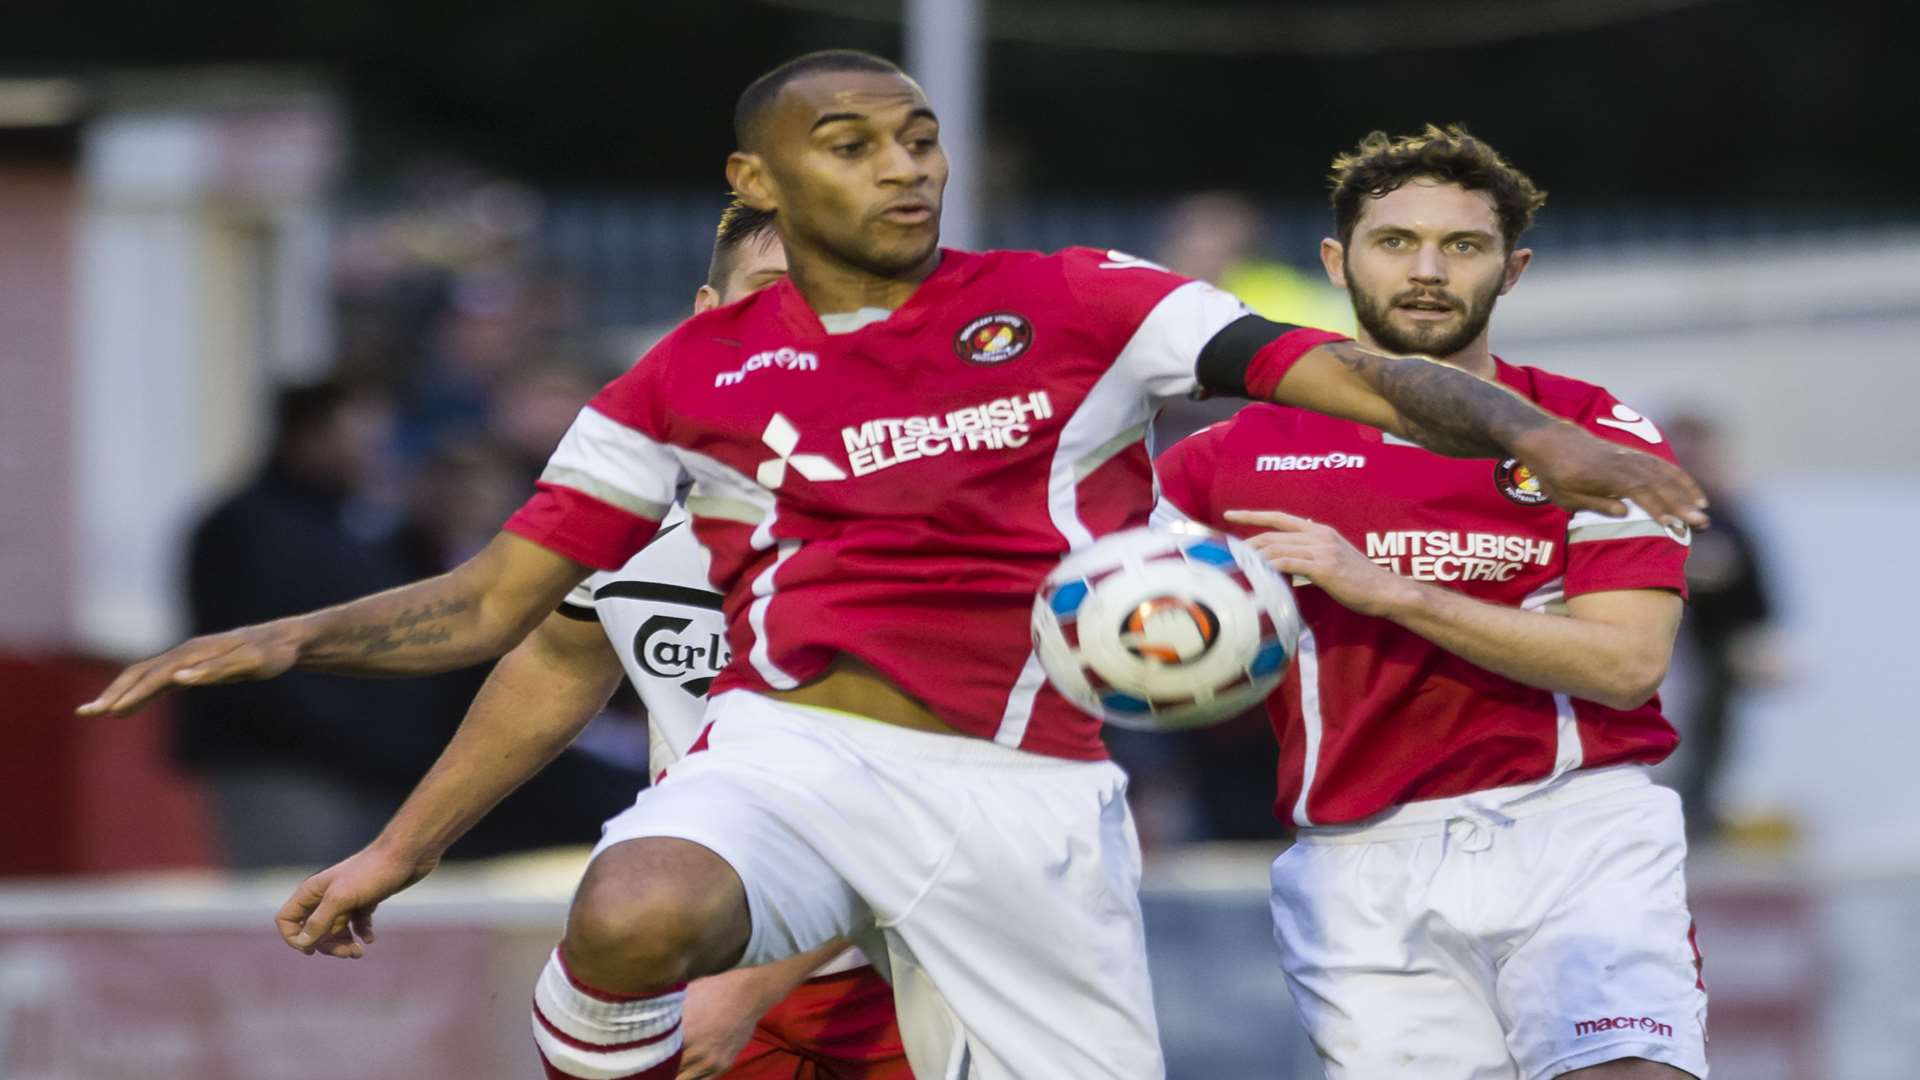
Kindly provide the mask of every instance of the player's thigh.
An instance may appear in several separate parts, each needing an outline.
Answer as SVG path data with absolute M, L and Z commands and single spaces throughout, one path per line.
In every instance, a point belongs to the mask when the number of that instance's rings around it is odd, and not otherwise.
M 731 1066 L 720 1076 L 720 1080 L 804 1080 L 818 1075 L 813 1063 L 790 1047 L 756 1030 Z
M 893 989 L 869 966 L 808 981 L 764 1017 L 761 1025 L 818 1061 L 825 1075 L 844 1080 L 909 1080 L 911 1074 L 896 1021 Z
M 968 799 L 971 813 L 945 869 L 914 908 L 885 926 L 898 1019 L 917 1075 L 944 1076 L 963 1059 L 980 1080 L 1046 1075 L 1061 1080 L 1158 1077 L 1164 1074 L 1152 1004 L 1138 892 L 1140 868 L 1138 842 L 1124 796 L 1125 774 L 1108 762 L 968 776 L 955 796 Z M 946 1051 L 936 1061 L 922 1051 L 928 1044 Z
M 1619 1061 L 1623 1071 L 1635 1057 L 1694 1074 L 1704 1074 L 1706 994 L 1700 973 L 1684 879 L 1685 838 L 1679 799 L 1671 790 L 1650 785 L 1589 800 L 1520 821 L 1516 828 L 1533 832 L 1534 858 L 1517 870 L 1540 898 L 1541 909 L 1527 912 L 1527 938 L 1503 962 L 1498 988 L 1502 1011 L 1508 1018 L 1510 1046 L 1526 1077 L 1548 1077 Z M 1622 1076 L 1655 1075 L 1643 1066 Z
M 1299 1015 L 1332 1080 L 1364 1080 L 1392 1076 L 1446 1077 L 1461 1080 L 1513 1080 L 1516 1074 L 1495 1004 L 1493 966 L 1470 941 L 1425 906 L 1421 899 L 1441 852 L 1436 841 L 1404 840 L 1369 844 L 1295 844 L 1273 865 L 1271 906 L 1284 975 Z

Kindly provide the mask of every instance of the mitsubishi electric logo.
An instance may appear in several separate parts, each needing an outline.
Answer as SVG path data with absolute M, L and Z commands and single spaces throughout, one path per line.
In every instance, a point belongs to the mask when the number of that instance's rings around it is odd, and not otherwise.
M 778 489 L 783 483 L 790 467 L 804 478 L 816 482 L 844 480 L 847 474 L 826 457 L 815 454 L 795 454 L 800 434 L 782 414 L 774 413 L 762 435 L 762 440 L 777 456 L 758 465 L 755 476 L 758 483 L 769 490 Z

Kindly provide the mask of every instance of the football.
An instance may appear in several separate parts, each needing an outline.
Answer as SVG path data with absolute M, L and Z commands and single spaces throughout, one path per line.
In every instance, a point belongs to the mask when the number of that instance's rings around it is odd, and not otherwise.
M 1171 731 L 1202 727 L 1231 718 L 1262 700 L 1281 680 L 1298 644 L 1300 621 L 1288 584 L 1240 540 L 1200 526 L 1183 525 L 1168 529 L 1137 528 L 1115 533 L 1068 555 L 1041 585 L 1033 608 L 1032 631 L 1037 655 L 1054 688 L 1091 714 L 1118 726 L 1141 730 Z

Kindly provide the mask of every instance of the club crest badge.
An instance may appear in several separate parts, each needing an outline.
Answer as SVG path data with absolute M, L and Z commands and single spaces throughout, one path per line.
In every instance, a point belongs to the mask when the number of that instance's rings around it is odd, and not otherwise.
M 1511 501 L 1522 506 L 1537 506 L 1547 503 L 1548 497 L 1535 474 L 1515 458 L 1507 458 L 1497 465 L 1494 472 L 1495 485 L 1502 494 Z
M 954 339 L 955 353 L 962 359 L 976 364 L 995 365 L 1010 361 L 1025 352 L 1031 344 L 1034 336 L 1031 323 L 1025 317 L 1009 312 L 997 312 L 980 317 L 967 324 Z

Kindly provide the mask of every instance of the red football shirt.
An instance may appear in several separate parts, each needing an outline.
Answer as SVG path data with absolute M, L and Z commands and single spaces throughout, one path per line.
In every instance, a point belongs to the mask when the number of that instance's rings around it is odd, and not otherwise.
M 959 731 L 1044 754 L 1087 759 L 1104 757 L 1098 723 L 1049 688 L 1031 646 L 1029 618 L 1035 588 L 1063 554 L 1115 530 L 1145 523 L 1153 503 L 1146 430 L 1160 402 L 1194 388 L 1196 356 L 1218 331 L 1248 314 L 1232 296 L 1115 252 L 1072 249 L 1056 254 L 950 252 L 897 312 L 846 333 L 830 333 L 788 280 L 687 321 L 594 399 L 556 450 L 534 496 L 506 528 L 581 563 L 619 567 L 650 537 L 672 499 L 681 469 L 693 478 L 686 502 L 722 593 L 733 659 L 711 691 L 789 689 L 821 674 L 840 651 L 863 659 Z M 1294 330 L 1257 352 L 1245 373 L 1249 392 L 1267 394 L 1300 353 L 1336 335 Z
M 1494 603 L 1552 614 L 1570 597 L 1602 590 L 1685 589 L 1683 571 L 1689 537 L 1673 537 L 1638 508 L 1623 520 L 1586 512 L 1572 515 L 1547 501 L 1530 475 L 1512 462 L 1444 458 L 1357 424 L 1281 406 L 1255 405 L 1170 447 L 1155 463 L 1164 498 L 1155 520 L 1183 516 L 1247 536 L 1259 530 L 1223 522 L 1230 509 L 1278 509 L 1334 527 L 1367 557 L 1399 573 Z M 1391 621 L 1353 613 L 1309 585 L 1294 590 L 1306 626 L 1295 662 L 1267 706 L 1280 746 L 1276 813 L 1299 826 L 1354 823 L 1400 803 L 1539 781 L 1568 770 L 1631 762 L 1654 763 L 1666 757 L 1679 740 L 1655 701 L 1626 712 L 1527 686 L 1473 665 Z M 1672 459 L 1656 426 L 1597 387 L 1543 371 L 1498 362 L 1498 380 L 1544 407 L 1600 436 Z

